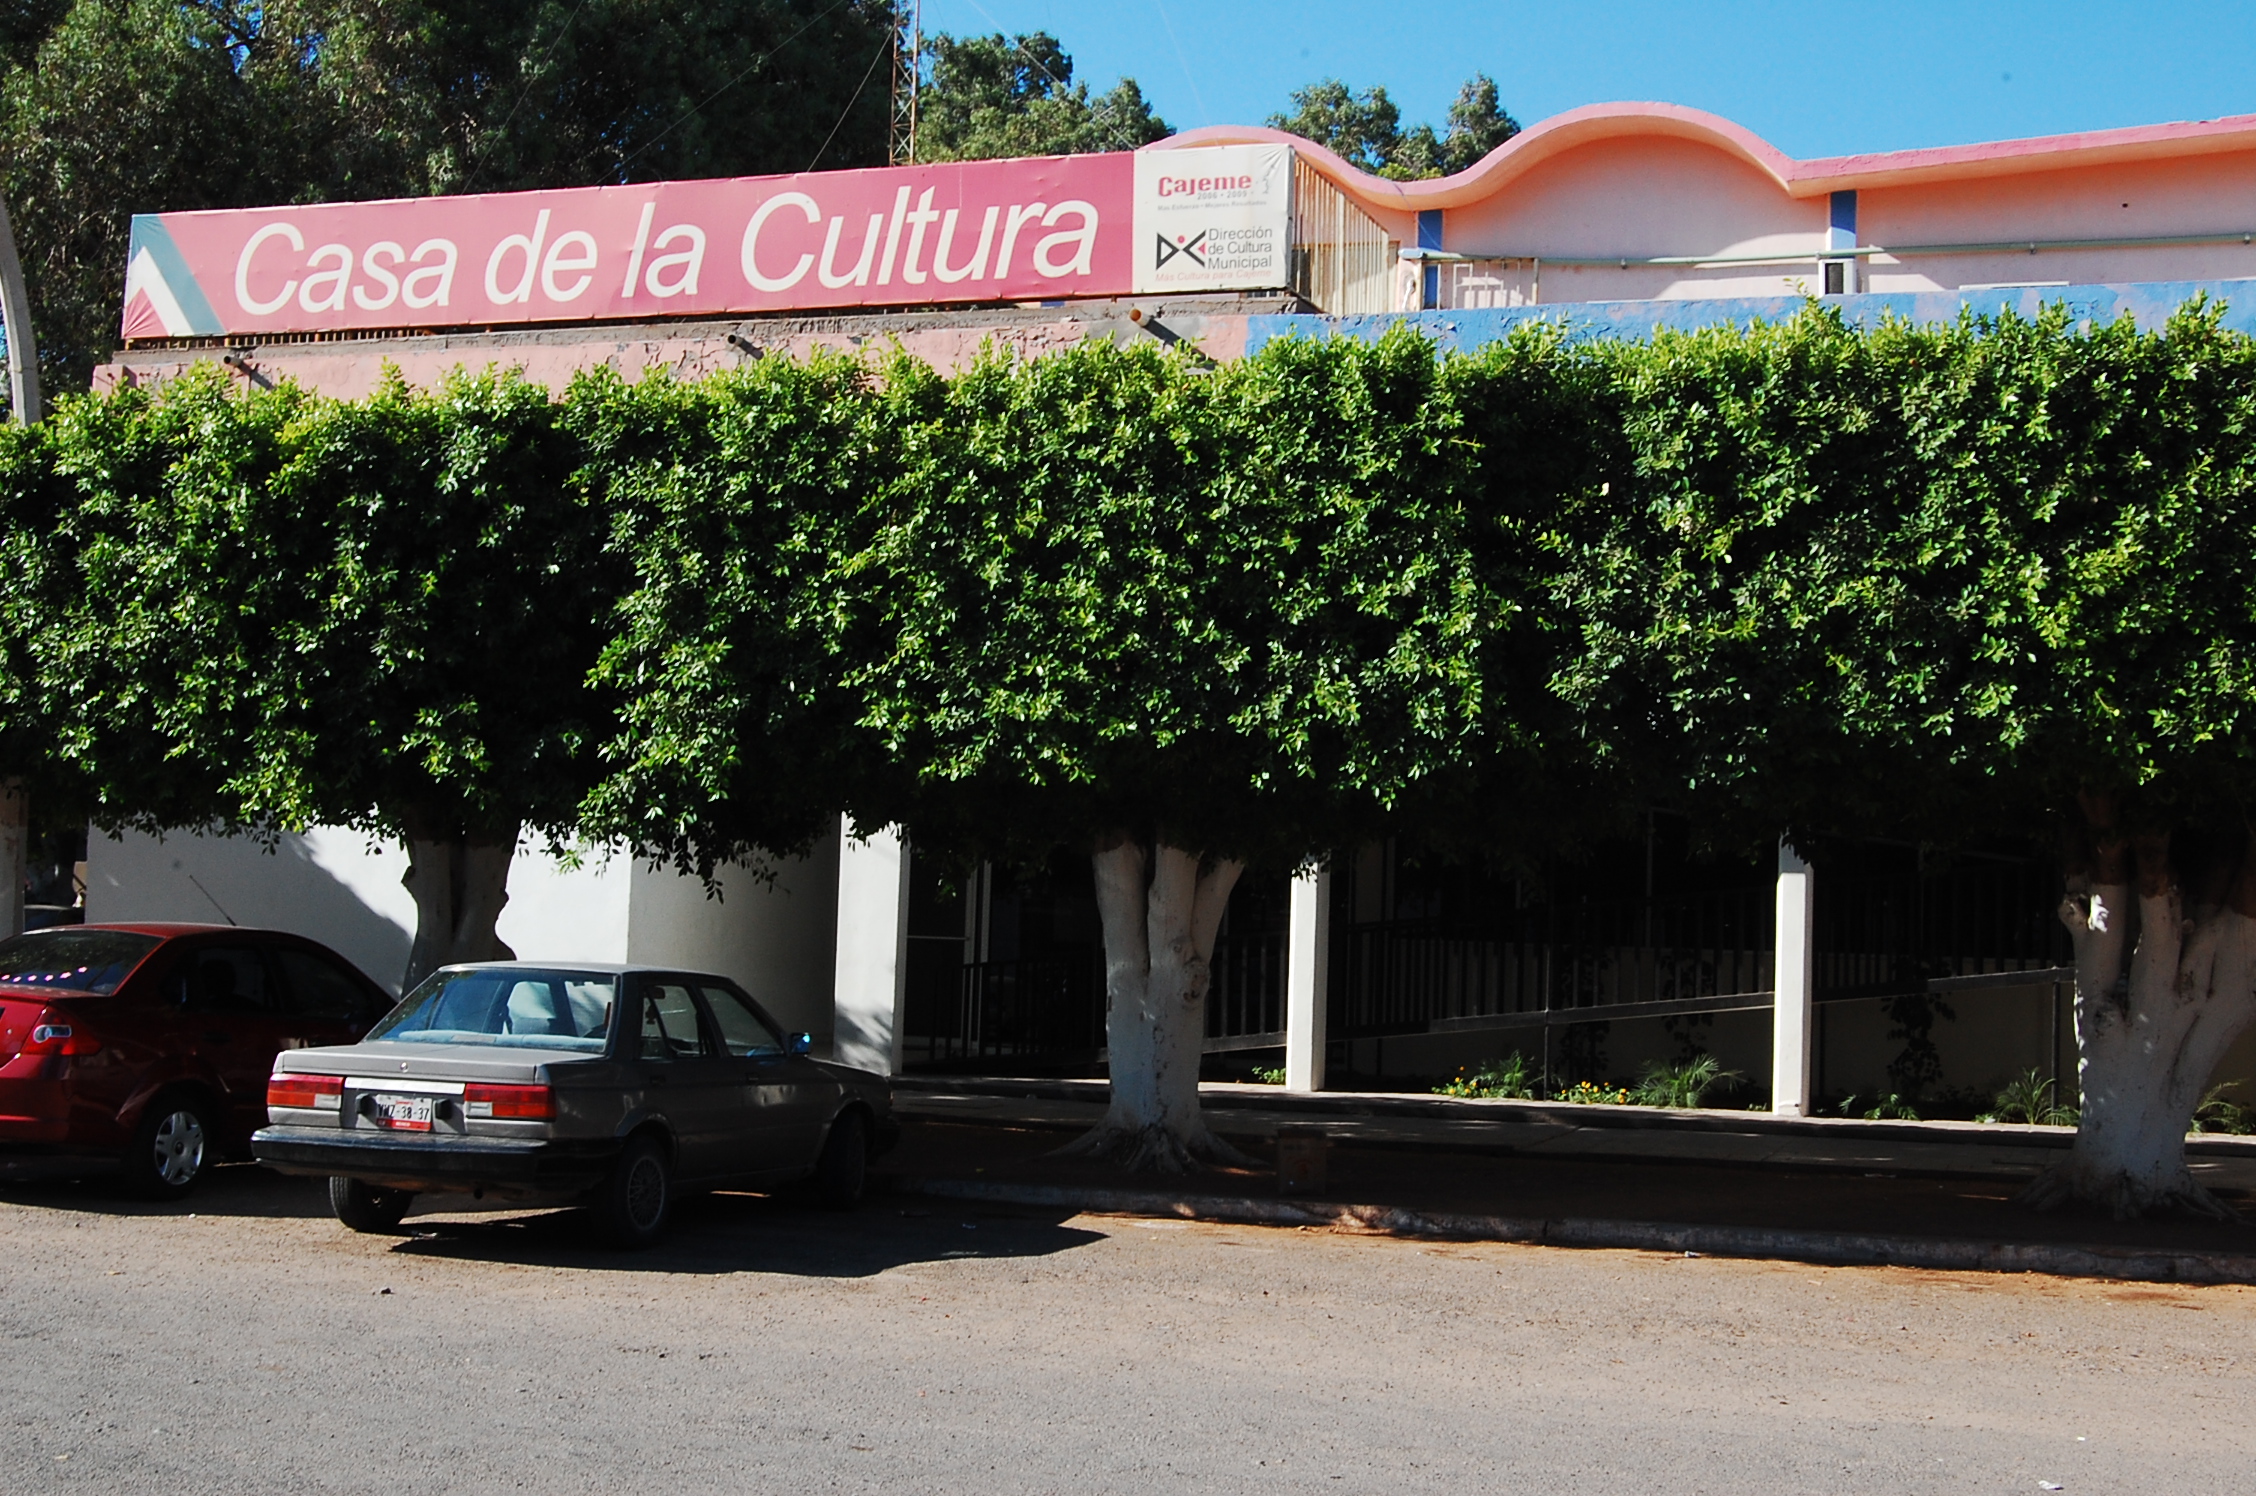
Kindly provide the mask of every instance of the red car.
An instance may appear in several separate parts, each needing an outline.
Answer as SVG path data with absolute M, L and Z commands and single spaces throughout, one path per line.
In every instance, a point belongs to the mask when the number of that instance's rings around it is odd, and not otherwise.
M 266 1121 L 266 1084 L 278 1051 L 353 1042 L 392 1006 L 392 999 L 352 964 L 313 941 L 282 932 L 221 926 L 151 923 L 53 928 L 0 940 L 0 1178 L 70 1175 L 120 1168 L 137 1191 L 162 1199 L 186 1195 L 211 1161 L 224 1154 L 247 1156 L 249 1135 Z

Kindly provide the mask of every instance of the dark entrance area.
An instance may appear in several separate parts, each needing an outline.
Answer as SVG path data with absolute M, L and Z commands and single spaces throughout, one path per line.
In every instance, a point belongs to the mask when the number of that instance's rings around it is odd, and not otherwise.
M 910 1071 L 1101 1075 L 1105 1040 L 1105 991 L 1102 937 L 1089 858 L 1059 853 L 1037 867 L 956 867 L 912 854 L 903 1061 Z M 1209 1050 L 1220 1056 L 1256 1057 L 1283 1044 L 1284 951 L 1288 884 L 1285 875 L 1248 871 L 1235 888 L 1217 940 L 1208 1010 Z

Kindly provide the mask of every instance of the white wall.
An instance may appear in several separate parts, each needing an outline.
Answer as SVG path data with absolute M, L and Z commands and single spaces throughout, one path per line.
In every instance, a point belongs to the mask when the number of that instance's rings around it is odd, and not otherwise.
M 835 962 L 833 1058 L 843 1063 L 885 1074 L 899 1074 L 902 1066 L 910 864 L 909 849 L 898 828 L 887 827 L 866 838 L 851 838 L 841 818 L 834 939 Z
M 741 983 L 787 1026 L 814 1032 L 819 1047 L 830 1040 L 836 915 L 837 842 L 834 835 L 808 856 L 781 864 L 772 883 L 737 868 L 723 871 L 720 900 L 709 900 L 699 879 L 641 866 L 618 850 L 583 851 L 574 867 L 550 855 L 536 839 L 519 845 L 497 933 L 521 960 L 651 962 L 726 974 Z M 401 880 L 408 863 L 403 847 L 342 828 L 321 827 L 279 839 L 271 853 L 253 839 L 172 832 L 161 838 L 132 832 L 114 839 L 96 832 L 89 839 L 87 913 L 88 921 L 157 920 L 281 928 L 327 944 L 395 993 L 407 962 L 415 914 Z
M 288 930 L 327 944 L 395 993 L 410 951 L 414 905 L 399 881 L 407 866 L 404 849 L 344 828 L 320 827 L 303 834 L 281 837 L 271 852 L 249 838 L 208 836 L 176 831 L 161 838 L 130 832 L 114 838 L 94 830 L 88 837 L 86 915 L 89 922 L 145 920 L 248 925 Z
M 834 934 L 837 907 L 838 839 L 833 833 L 804 857 L 775 864 L 771 880 L 750 869 L 732 866 L 719 871 L 717 899 L 709 897 L 701 881 L 664 868 L 635 867 L 630 883 L 627 959 L 717 973 L 734 979 L 790 1031 L 811 1032 L 817 1053 L 827 1053 L 832 1041 Z

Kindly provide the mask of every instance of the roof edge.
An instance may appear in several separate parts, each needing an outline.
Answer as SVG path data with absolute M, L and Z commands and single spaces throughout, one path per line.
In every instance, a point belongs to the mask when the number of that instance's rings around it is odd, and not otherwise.
M 1367 206 L 1399 212 L 1458 207 L 1484 200 L 1537 165 L 1563 152 L 1604 139 L 1654 137 L 1696 140 L 1739 158 L 1767 174 L 1790 196 L 1807 198 L 1833 191 L 1996 176 L 2165 157 L 2256 150 L 2256 114 L 1952 146 L 1796 160 L 1743 126 L 1701 110 L 1656 102 L 1608 102 L 1571 110 L 1531 125 L 1463 172 L 1441 178 L 1399 182 L 1364 172 L 1324 146 L 1268 126 L 1210 126 L 1189 130 L 1142 149 L 1163 150 L 1244 143 L 1288 143 L 1319 173 Z

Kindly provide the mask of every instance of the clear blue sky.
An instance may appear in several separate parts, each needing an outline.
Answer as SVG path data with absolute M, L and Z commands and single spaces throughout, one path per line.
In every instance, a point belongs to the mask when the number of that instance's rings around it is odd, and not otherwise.
M 2256 112 L 2256 0 L 2197 0 L 1897 3 L 1609 0 L 1586 4 L 1367 0 L 924 0 L 925 29 L 957 33 L 1047 30 L 1061 39 L 1082 77 L 1101 89 L 1123 74 L 1134 77 L 1170 124 L 1257 123 L 1283 107 L 1292 88 L 1327 75 L 1389 89 L 1406 121 L 1441 123 L 1461 81 L 1478 70 L 1496 78 L 1506 106 L 1524 125 L 1584 103 L 1651 99 L 1699 107 L 1738 121 L 1797 158 L 1946 144 Z

